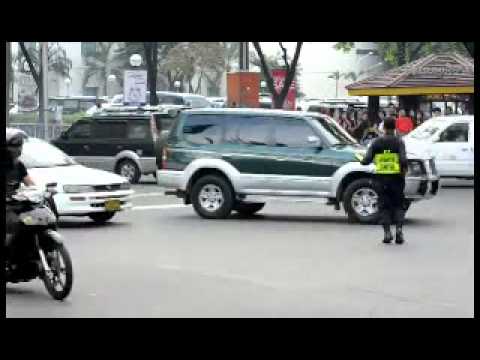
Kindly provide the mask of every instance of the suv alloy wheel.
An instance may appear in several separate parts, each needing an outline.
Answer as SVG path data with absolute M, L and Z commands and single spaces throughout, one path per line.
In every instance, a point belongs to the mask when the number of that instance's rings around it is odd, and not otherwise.
M 120 161 L 116 168 L 117 169 L 116 173 L 128 179 L 130 183 L 134 184 L 138 183 L 141 176 L 140 170 L 139 169 L 137 165 L 131 160 L 128 159 Z
M 380 194 L 378 181 L 368 178 L 362 178 L 354 181 L 348 185 L 344 193 L 343 200 L 344 209 L 347 213 L 348 217 L 351 222 L 356 222 L 369 224 L 378 222 L 380 217 L 379 207 L 380 201 Z
M 193 206 L 198 215 L 207 219 L 223 219 L 228 217 L 233 209 L 234 201 L 234 193 L 232 187 L 226 179 L 217 175 L 206 175 L 197 180 L 193 185 L 191 194 L 191 198 Z

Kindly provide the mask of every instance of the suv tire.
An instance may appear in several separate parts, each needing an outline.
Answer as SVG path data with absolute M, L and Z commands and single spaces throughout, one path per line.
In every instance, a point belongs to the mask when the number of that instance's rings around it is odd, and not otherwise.
M 216 175 L 207 175 L 198 179 L 192 186 L 191 199 L 194 208 L 198 215 L 207 219 L 224 219 L 228 217 L 233 209 L 234 201 L 234 192 L 229 182 L 223 177 Z
M 127 159 L 126 159 L 119 162 L 116 167 L 116 173 L 128 179 L 130 183 L 134 184 L 138 183 L 141 176 L 141 174 L 140 170 L 135 162 L 131 160 Z
M 380 217 L 379 207 L 380 197 L 380 186 L 376 180 L 369 178 L 362 178 L 354 181 L 346 187 L 343 197 L 343 204 L 344 208 L 347 213 L 349 221 L 367 224 L 373 224 L 378 223 Z
M 234 207 L 234 210 L 238 212 L 240 215 L 248 217 L 253 215 L 264 208 L 265 204 L 266 203 L 249 203 L 238 201 L 237 201 Z

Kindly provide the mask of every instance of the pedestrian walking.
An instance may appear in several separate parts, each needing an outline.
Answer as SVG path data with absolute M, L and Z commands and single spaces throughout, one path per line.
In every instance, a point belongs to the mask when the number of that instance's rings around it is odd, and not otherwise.
M 368 113 L 366 112 L 361 112 L 363 113 L 359 113 L 359 117 L 358 121 L 356 125 L 352 130 L 352 135 L 356 140 L 360 142 L 365 134 L 365 133 L 369 126 L 369 122 Z
M 369 148 L 365 157 L 361 162 L 364 165 L 375 164 L 375 177 L 378 182 L 379 188 L 379 209 L 381 213 L 380 223 L 382 224 L 384 231 L 384 236 L 383 243 L 388 244 L 392 242 L 393 238 L 390 227 L 392 223 L 396 225 L 396 233 L 395 242 L 398 244 L 404 244 L 403 226 L 406 204 L 404 195 L 405 183 L 405 177 L 408 167 L 405 145 L 402 139 L 395 135 L 395 119 L 390 117 L 385 119 L 384 123 L 385 135 L 374 140 Z
M 414 126 L 413 125 L 413 119 L 408 116 L 406 116 L 406 112 L 402 109 L 399 113 L 399 116 L 396 121 L 396 126 L 397 134 L 401 136 L 405 136 L 406 135 L 413 130 Z
M 348 117 L 347 112 L 345 111 L 341 111 L 340 114 L 339 123 L 346 131 L 350 133 L 352 126 L 353 125 Z
M 378 113 L 378 130 L 380 135 L 383 135 L 384 133 L 384 121 L 386 117 L 386 114 L 384 110 L 380 110 Z
M 424 114 L 421 110 L 417 111 L 415 119 L 414 126 L 416 128 L 422 125 L 425 120 Z

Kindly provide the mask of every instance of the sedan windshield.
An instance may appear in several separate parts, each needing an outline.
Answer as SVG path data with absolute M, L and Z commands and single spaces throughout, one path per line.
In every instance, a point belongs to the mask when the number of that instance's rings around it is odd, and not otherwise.
M 332 119 L 327 117 L 313 117 L 308 117 L 316 122 L 323 131 L 322 132 L 327 139 L 331 146 L 338 145 L 350 145 L 357 144 L 356 140 L 349 135 L 345 130 Z
M 53 167 L 74 165 L 78 164 L 74 160 L 57 148 L 50 144 L 42 140 L 30 138 L 25 141 L 20 159 L 27 168 L 49 168 Z

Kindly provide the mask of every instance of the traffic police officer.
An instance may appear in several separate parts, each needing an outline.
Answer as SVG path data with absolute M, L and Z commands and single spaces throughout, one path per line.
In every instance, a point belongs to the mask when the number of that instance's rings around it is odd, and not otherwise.
M 398 244 L 404 244 L 404 238 L 402 229 L 405 212 L 405 200 L 404 196 L 405 180 L 405 176 L 408 169 L 408 164 L 404 142 L 401 138 L 395 135 L 395 118 L 389 117 L 384 120 L 384 135 L 374 140 L 369 148 L 365 157 L 361 162 L 364 165 L 375 164 L 375 171 L 380 187 L 380 194 L 379 209 L 381 213 L 381 221 L 385 233 L 383 242 L 387 244 L 392 243 L 393 237 L 390 228 L 392 221 L 396 226 L 396 235 L 395 242 Z

